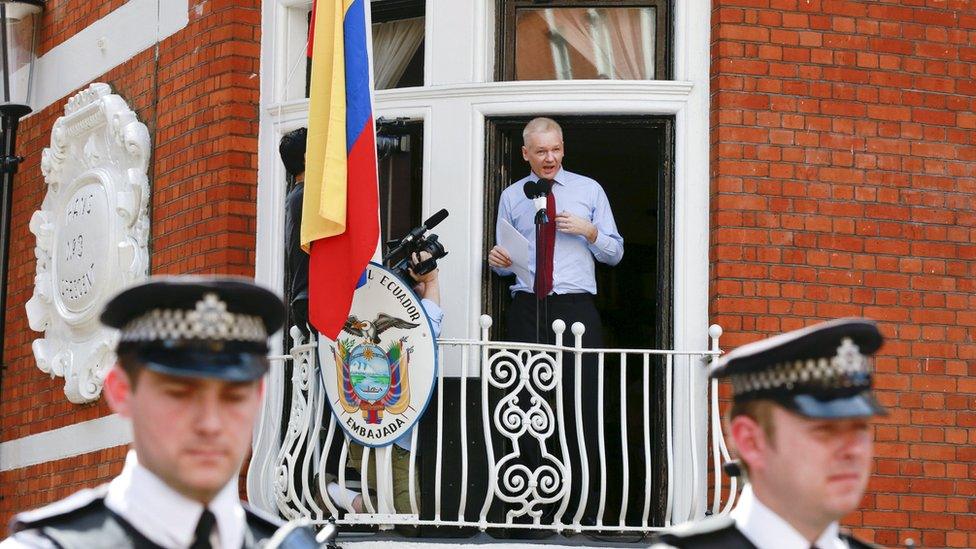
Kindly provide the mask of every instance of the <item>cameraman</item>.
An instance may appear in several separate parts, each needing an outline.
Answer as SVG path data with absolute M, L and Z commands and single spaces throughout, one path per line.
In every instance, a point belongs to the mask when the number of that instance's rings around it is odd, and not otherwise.
M 284 135 L 279 142 L 279 154 L 287 173 L 294 181 L 294 186 L 286 195 L 285 228 L 285 248 L 286 262 L 291 279 L 286 281 L 286 294 L 291 302 L 287 303 L 291 312 L 292 325 L 297 326 L 307 338 L 310 332 L 308 321 L 308 286 L 309 256 L 301 247 L 300 234 L 304 188 L 306 146 L 307 140 L 307 128 L 301 127 Z
M 433 328 L 435 338 L 439 336 L 441 322 L 443 318 L 443 312 L 440 307 L 440 296 L 438 276 L 439 269 L 435 268 L 423 275 L 417 275 L 412 267 L 432 257 L 428 251 L 423 251 L 418 254 L 414 253 L 412 257 L 410 275 L 415 283 L 414 290 L 422 300 L 422 305 L 430 318 Z
M 421 299 L 421 303 L 431 322 L 432 334 L 435 339 L 439 337 L 444 314 L 440 306 L 439 269 L 435 268 L 421 276 L 414 272 L 414 266 L 432 257 L 428 251 L 422 251 L 411 256 L 411 266 L 408 271 L 414 283 L 413 289 Z M 409 473 L 409 465 L 413 430 L 411 429 L 393 443 L 392 468 L 395 511 L 401 514 L 410 513 L 409 484 L 411 480 Z M 330 482 L 327 489 L 331 499 L 341 507 L 352 513 L 363 513 L 365 508 L 361 494 L 348 488 L 344 489 L 338 483 Z M 346 467 L 360 471 L 362 466 L 362 446 L 351 442 Z M 369 487 L 375 490 L 376 474 L 375 457 L 370 460 Z M 399 529 L 403 534 L 416 534 L 415 529 Z M 418 510 L 420 505 L 418 489 Z

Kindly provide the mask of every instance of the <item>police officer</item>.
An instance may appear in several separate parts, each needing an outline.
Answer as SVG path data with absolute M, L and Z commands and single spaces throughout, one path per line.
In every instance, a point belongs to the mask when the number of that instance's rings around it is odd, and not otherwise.
M 872 395 L 869 358 L 884 341 L 874 321 L 856 318 L 830 321 L 740 347 L 719 360 L 710 375 L 731 380 L 734 401 L 729 416 L 729 432 L 748 480 L 730 517 L 717 517 L 679 527 L 660 536 L 656 547 L 794 549 L 845 549 L 871 546 L 839 531 L 838 520 L 856 509 L 865 491 L 871 467 L 873 438 L 869 418 L 886 413 Z
M 284 308 L 277 295 L 243 278 L 159 277 L 120 292 L 107 305 L 101 315 L 101 323 L 119 330 L 118 361 L 105 378 L 104 393 L 112 411 L 132 421 L 133 439 L 122 473 L 105 486 L 84 490 L 44 508 L 16 515 L 11 524 L 12 535 L 0 547 L 124 548 L 137 547 L 241 549 L 255 547 L 272 536 L 279 525 L 276 519 L 264 517 L 243 505 L 238 498 L 238 473 L 250 446 L 252 428 L 259 409 L 263 389 L 262 378 L 268 369 L 268 336 L 281 328 Z

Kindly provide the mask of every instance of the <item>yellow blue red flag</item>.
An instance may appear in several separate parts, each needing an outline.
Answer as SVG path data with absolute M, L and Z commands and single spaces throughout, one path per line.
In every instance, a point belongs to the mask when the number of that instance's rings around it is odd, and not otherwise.
M 356 287 L 376 249 L 379 237 L 377 167 L 368 46 L 366 0 L 315 0 L 310 32 L 311 76 L 305 183 L 301 232 L 302 245 L 309 253 L 309 320 L 318 331 L 335 340 L 346 320 Z

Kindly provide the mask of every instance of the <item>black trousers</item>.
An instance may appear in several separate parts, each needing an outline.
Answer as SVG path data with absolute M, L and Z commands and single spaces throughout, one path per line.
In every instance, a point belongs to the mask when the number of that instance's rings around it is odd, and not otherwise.
M 570 503 L 562 522 L 570 522 L 576 512 L 581 490 L 581 467 L 577 433 L 583 432 L 587 456 L 589 479 L 587 491 L 589 496 L 584 517 L 593 518 L 598 504 L 596 493 L 600 469 L 597 438 L 598 434 L 597 393 L 598 385 L 598 362 L 594 354 L 584 355 L 581 368 L 581 380 L 575 380 L 575 356 L 571 353 L 563 353 L 562 371 L 566 434 L 574 488 L 571 492 Z M 563 337 L 563 346 L 573 347 L 576 339 L 571 330 L 573 322 L 582 322 L 586 328 L 582 341 L 583 348 L 599 348 L 603 346 L 602 324 L 592 294 L 550 294 L 547 305 L 539 301 L 533 293 L 517 292 L 507 311 L 506 338 L 511 341 L 524 342 L 554 343 L 554 334 L 551 327 L 553 321 L 560 318 L 567 324 Z M 533 437 L 525 436 L 519 443 L 525 465 L 533 470 L 542 464 L 541 449 Z M 575 391 L 578 383 L 581 389 L 582 425 L 577 425 L 575 417 Z M 546 445 L 551 453 L 561 454 L 557 435 Z M 527 396 L 520 396 L 519 401 L 525 410 L 529 405 Z M 546 396 L 555 414 L 555 395 Z M 538 318 L 540 339 L 537 340 L 537 308 Z M 558 505 L 546 511 L 553 512 Z
M 547 297 L 547 307 L 532 294 L 524 292 L 517 292 L 507 311 L 507 327 L 506 338 L 511 341 L 524 342 L 554 343 L 554 336 L 551 326 L 556 319 L 562 319 L 567 324 L 562 343 L 567 346 L 572 346 L 574 341 L 571 327 L 574 322 L 582 322 L 586 328 L 583 338 L 583 347 L 594 348 L 603 346 L 602 326 L 599 314 L 595 306 L 594 296 L 588 293 L 568 294 L 553 294 Z M 537 308 L 541 339 L 537 341 Z

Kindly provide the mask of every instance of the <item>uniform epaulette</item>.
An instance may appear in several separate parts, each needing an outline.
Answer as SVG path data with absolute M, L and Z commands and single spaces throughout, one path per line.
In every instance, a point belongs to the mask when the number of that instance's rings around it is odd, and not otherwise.
M 666 531 L 657 536 L 651 546 L 654 549 L 688 548 L 692 549 L 755 549 L 755 547 L 737 528 L 734 520 L 725 515 L 721 515 L 694 522 L 686 523 Z
M 267 531 L 269 537 L 285 523 L 278 518 L 262 510 L 256 508 L 244 502 L 241 502 L 247 516 L 247 523 L 252 526 L 258 529 Z
M 79 491 L 66 498 L 40 508 L 20 513 L 14 516 L 10 525 L 10 532 L 15 533 L 30 528 L 40 527 L 103 505 L 108 489 L 108 483 L 98 487 Z
M 734 528 L 736 522 L 727 515 L 719 515 L 706 518 L 702 520 L 687 522 L 671 528 L 663 533 L 679 538 L 686 538 L 713 533 L 730 528 Z

